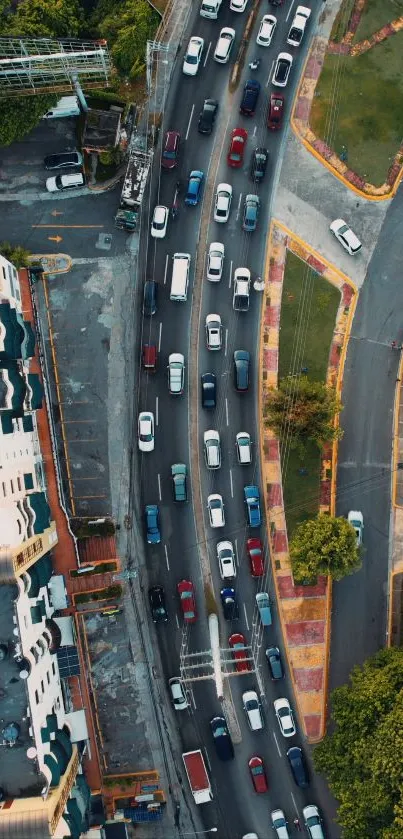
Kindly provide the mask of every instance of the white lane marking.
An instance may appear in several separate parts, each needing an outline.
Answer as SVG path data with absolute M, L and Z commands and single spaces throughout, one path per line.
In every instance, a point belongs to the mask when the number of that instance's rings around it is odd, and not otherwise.
M 232 474 L 232 470 L 231 469 L 229 470 L 230 480 L 231 496 L 233 499 L 234 495 L 233 484 Z
M 238 544 L 237 537 L 234 541 L 235 547 L 235 554 L 236 564 L 239 568 L 239 561 L 238 548 Z
M 278 753 L 280 757 L 282 757 L 281 752 L 277 739 L 275 732 L 273 730 L 273 737 L 275 741 Z
M 257 132 L 257 125 L 254 126 L 254 127 L 252 136 L 255 137 Z
M 164 273 L 164 286 L 166 283 L 168 266 L 169 255 L 167 253 L 166 257 Z
M 274 65 L 274 58 L 271 65 L 271 66 L 269 75 L 267 80 L 266 85 L 267 86 L 269 85 L 272 77 Z
M 210 772 L 212 775 L 212 772 L 211 765 L 208 753 L 206 748 L 204 745 L 204 753 L 206 757 L 207 764 Z
M 228 343 L 228 329 L 226 329 L 225 332 L 225 356 L 227 355 Z
M 294 795 L 292 792 L 290 793 L 295 809 L 295 810 L 298 816 L 298 810 Z
M 213 42 L 209 42 L 209 43 L 205 59 L 203 65 L 203 67 L 205 67 L 207 62 L 209 53 L 211 48 L 211 43 Z
M 157 476 L 158 483 L 159 499 L 161 502 L 162 500 L 161 483 L 161 478 L 159 473 Z
M 194 696 L 193 690 L 192 689 L 188 689 L 187 693 L 189 693 L 191 700 L 192 705 L 193 703 L 194 709 L 195 710 L 197 710 L 197 707 L 196 702 Z
M 229 423 L 228 406 L 228 401 L 226 396 L 225 400 L 226 418 L 226 424 L 228 427 Z
M 248 632 L 250 628 L 249 625 L 248 618 L 247 614 L 246 605 L 244 602 L 243 606 L 245 615 L 245 619 Z
M 289 10 L 286 17 L 286 21 L 288 21 L 291 14 L 291 12 L 293 8 L 295 0 L 292 0 L 292 2 L 289 8 Z
M 231 260 L 230 266 L 229 283 L 229 288 L 231 288 L 232 278 L 233 261 Z
M 193 103 L 189 119 L 186 133 L 185 138 L 187 141 L 189 135 L 190 127 L 194 111 L 195 106 Z
M 168 557 L 168 553 L 166 544 L 164 544 L 164 549 L 165 553 L 166 563 L 168 571 L 170 571 L 170 567 Z
M 158 351 L 160 354 L 161 346 L 162 328 L 162 322 L 160 322 L 159 329 L 159 336 L 158 347 Z
M 156 396 L 156 423 L 157 427 L 159 423 L 159 398 L 160 397 Z
M 237 210 L 236 219 L 237 221 L 239 218 L 240 213 L 242 198 L 242 193 L 240 193 Z
M 179 625 L 179 621 L 178 616 L 179 615 L 175 614 L 177 626 L 178 630 L 180 628 Z

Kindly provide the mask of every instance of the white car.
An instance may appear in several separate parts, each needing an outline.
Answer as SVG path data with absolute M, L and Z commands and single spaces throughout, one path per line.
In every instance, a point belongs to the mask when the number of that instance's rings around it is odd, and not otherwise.
M 182 395 L 184 388 L 184 378 L 185 362 L 184 355 L 180 353 L 171 353 L 168 358 L 168 383 L 169 393 L 172 395 Z
M 151 236 L 154 238 L 164 238 L 166 234 L 169 214 L 167 206 L 157 205 L 154 210 L 151 226 Z
M 350 524 L 353 528 L 355 532 L 357 545 L 358 547 L 362 545 L 364 524 L 363 523 L 363 514 L 359 511 L 349 511 L 347 519 Z
M 221 317 L 216 314 L 207 314 L 205 323 L 206 333 L 207 349 L 213 351 L 221 350 L 222 344 L 222 326 Z
M 230 5 L 230 10 L 233 11 L 241 13 L 245 10 L 248 2 L 248 0 L 231 0 Z
M 362 247 L 362 245 L 359 239 L 343 219 L 335 219 L 330 225 L 330 229 L 343 247 L 347 250 L 350 255 L 354 255 L 360 251 Z
M 321 824 L 321 820 L 318 809 L 316 805 L 308 805 L 302 810 L 305 825 L 310 839 L 324 839 L 324 835 Z
M 274 708 L 281 731 L 284 737 L 292 737 L 296 732 L 296 730 L 292 712 L 288 699 L 284 698 L 280 698 L 274 701 Z
M 214 212 L 214 219 L 216 222 L 223 223 L 227 222 L 229 217 L 232 198 L 232 186 L 226 183 L 220 183 L 217 188 Z
M 252 458 L 251 445 L 251 441 L 250 434 L 246 432 L 239 432 L 236 436 L 236 446 L 238 463 L 241 465 L 250 465 Z
M 203 443 L 204 441 L 204 451 L 206 466 L 210 469 L 218 469 L 221 465 L 221 459 L 220 436 L 218 431 L 212 429 L 204 432 Z
M 154 450 L 154 416 L 152 412 L 144 411 L 139 414 L 138 421 L 138 443 L 140 451 L 145 452 L 149 452 Z
M 174 677 L 170 679 L 168 683 L 173 704 L 176 711 L 184 710 L 189 707 L 189 704 L 184 686 L 182 680 L 178 677 Z
M 235 38 L 236 34 L 235 30 L 229 27 L 224 27 L 221 31 L 216 46 L 214 54 L 214 60 L 220 63 L 224 64 L 228 62 Z
M 298 6 L 287 38 L 287 42 L 289 45 L 297 47 L 301 43 L 305 30 L 306 25 L 311 15 L 311 9 L 303 6 Z
M 207 502 L 207 506 L 209 517 L 210 524 L 212 528 L 224 527 L 225 525 L 224 506 L 222 496 L 219 494 L 212 494 L 208 496 Z
M 207 268 L 207 278 L 209 281 L 216 282 L 220 281 L 222 277 L 225 252 L 224 244 L 217 242 L 212 242 L 209 248 Z
M 255 690 L 250 690 L 243 693 L 242 696 L 243 707 L 245 711 L 249 725 L 252 731 L 262 730 L 264 728 L 264 724 L 261 709 L 261 705 L 257 694 Z
M 217 555 L 220 575 L 223 580 L 236 578 L 236 569 L 233 546 L 231 542 L 226 540 L 227 541 L 222 541 L 217 544 Z
M 278 55 L 274 68 L 272 79 L 273 86 L 280 87 L 286 87 L 288 80 L 293 61 L 292 55 L 288 53 L 283 52 Z
M 190 76 L 194 76 L 197 74 L 201 61 L 204 45 L 204 39 L 197 36 L 191 36 L 183 63 L 183 74 Z
M 263 46 L 270 46 L 274 33 L 277 24 L 277 20 L 275 16 L 268 14 L 264 15 L 261 21 L 258 34 L 256 40 L 256 44 Z
M 287 827 L 287 822 L 284 813 L 281 809 L 276 809 L 271 812 L 271 825 L 276 834 L 277 839 L 289 839 L 289 835 Z

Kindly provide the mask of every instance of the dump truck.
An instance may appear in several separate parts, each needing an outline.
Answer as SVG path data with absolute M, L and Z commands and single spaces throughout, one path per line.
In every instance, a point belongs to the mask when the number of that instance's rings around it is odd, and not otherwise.
M 134 230 L 138 227 L 140 211 L 145 190 L 150 166 L 150 156 L 148 153 L 136 150 L 131 152 L 129 158 L 121 195 L 120 205 L 115 217 L 115 223 L 117 227 L 130 231 Z
M 200 749 L 181 754 L 182 757 L 190 787 L 196 804 L 202 804 L 210 802 L 213 798 L 210 782 L 202 752 Z

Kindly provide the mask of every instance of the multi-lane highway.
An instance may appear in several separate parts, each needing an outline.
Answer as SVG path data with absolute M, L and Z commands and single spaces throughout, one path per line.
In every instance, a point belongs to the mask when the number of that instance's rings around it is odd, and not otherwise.
M 191 684 L 191 710 L 176 715 L 184 749 L 204 747 L 210 762 L 214 802 L 202 809 L 205 827 L 218 826 L 219 836 L 234 839 L 255 830 L 260 839 L 270 836 L 269 811 L 280 806 L 286 812 L 292 837 L 294 817 L 302 818 L 302 806 L 315 802 L 326 811 L 326 793 L 312 771 L 309 789 L 301 790 L 293 783 L 285 754 L 290 745 L 304 745 L 298 726 L 296 736 L 287 740 L 281 735 L 273 710 L 273 699 L 285 695 L 294 703 L 288 675 L 280 684 L 271 681 L 263 652 L 268 645 L 283 645 L 275 607 L 272 627 L 261 630 L 255 606 L 255 592 L 265 590 L 274 595 L 265 527 L 252 531 L 247 526 L 243 490 L 245 484 L 260 483 L 257 408 L 258 335 L 261 298 L 252 288 L 249 312 L 234 312 L 232 305 L 233 270 L 241 266 L 249 268 L 254 278 L 262 274 L 271 199 L 295 87 L 315 22 L 317 4 L 310 3 L 314 11 L 302 46 L 297 49 L 285 45 L 295 5 L 290 3 L 276 8 L 262 2 L 238 90 L 230 97 L 227 84 L 249 10 L 243 14 L 231 13 L 225 0 L 218 21 L 202 20 L 195 11 L 178 57 L 161 131 L 179 130 L 182 140 L 178 169 L 161 172 L 157 153 L 148 210 L 143 216 L 144 252 L 142 280 L 153 278 L 160 285 L 157 314 L 142 321 L 142 342 L 158 345 L 158 371 L 154 374 L 141 373 L 137 410 L 155 412 L 155 451 L 140 455 L 140 495 L 142 504 L 159 504 L 161 519 L 161 544 L 147 547 L 149 583 L 164 585 L 170 621 L 156 628 L 167 678 L 179 674 L 179 659 L 183 634 L 176 584 L 183 578 L 192 580 L 196 590 L 198 621 L 187 631 L 187 652 L 207 650 L 210 646 L 191 495 L 187 504 L 174 504 L 170 466 L 177 462 L 191 463 L 190 445 L 199 447 L 200 471 L 191 477 L 200 483 L 204 509 L 204 529 L 217 603 L 221 586 L 215 546 L 222 539 L 231 539 L 235 549 L 237 570 L 235 584 L 239 605 L 239 620 L 226 622 L 219 606 L 220 636 L 224 648 L 232 631 L 242 632 L 250 644 L 253 634 L 260 642 L 258 660 L 263 686 L 264 732 L 250 733 L 242 708 L 241 695 L 245 689 L 259 687 L 254 672 L 231 678 L 231 692 L 241 728 L 242 742 L 235 746 L 235 760 L 224 763 L 217 759 L 209 729 L 209 719 L 221 711 L 212 681 Z M 196 207 L 186 207 L 180 193 L 178 218 L 169 220 L 166 238 L 156 241 L 148 236 L 154 204 L 172 206 L 178 178 L 185 184 L 192 169 L 202 170 L 207 180 L 211 166 L 217 183 L 228 182 L 234 187 L 230 220 L 225 224 L 214 223 L 210 196 Z M 294 55 L 290 81 L 284 91 L 286 103 L 283 130 L 268 132 L 266 120 L 273 62 L 282 50 Z M 224 273 L 220 283 L 208 283 L 204 267 L 200 321 L 197 335 L 190 335 L 194 266 L 207 258 L 208 246 L 214 240 L 225 245 Z M 198 374 L 213 372 L 217 378 L 217 405 L 214 411 L 203 411 L 198 397 L 198 440 L 189 437 L 189 363 L 197 364 Z M 188 252 L 193 257 L 187 303 L 173 303 L 169 298 L 173 253 Z M 181 73 L 184 50 L 191 34 L 203 36 L 205 43 L 201 69 L 195 78 L 187 78 Z M 167 363 L 171 352 L 184 353 L 186 366 L 184 395 L 175 398 L 168 393 Z M 248 350 L 252 358 L 250 387 L 247 393 L 236 393 L 233 382 L 233 352 L 238 349 Z M 244 165 L 239 169 L 229 169 L 226 158 L 232 128 L 240 126 L 249 131 Z M 218 471 L 206 470 L 203 458 L 203 431 L 217 429 L 221 438 L 222 465 Z M 248 118 L 238 115 L 244 81 L 252 76 L 263 85 L 255 116 Z M 211 58 L 221 27 L 230 26 L 236 29 L 236 42 L 229 64 L 221 66 Z M 245 547 L 247 537 L 259 535 L 265 547 L 265 576 L 252 578 Z M 249 234 L 242 231 L 243 200 L 248 192 L 258 192 L 262 204 L 256 232 Z M 247 764 L 253 753 L 264 758 L 269 784 L 269 794 L 258 796 L 253 790 Z M 220 104 L 216 125 L 210 138 L 197 133 L 197 117 L 206 98 L 216 99 Z M 270 160 L 263 184 L 256 188 L 249 175 L 251 154 L 258 145 L 269 149 Z M 223 348 L 217 352 L 207 350 L 205 336 L 205 316 L 210 313 L 220 314 L 223 326 Z M 223 496 L 225 507 L 225 527 L 215 531 L 209 525 L 206 508 L 207 496 L 215 491 Z M 262 14 L 274 12 L 279 22 L 270 48 L 256 47 L 255 39 Z M 251 466 L 240 466 L 236 459 L 235 440 L 238 431 L 247 431 L 255 442 Z M 262 59 L 257 73 L 251 73 L 247 63 L 257 55 Z M 208 217 L 207 237 L 200 238 L 201 216 Z

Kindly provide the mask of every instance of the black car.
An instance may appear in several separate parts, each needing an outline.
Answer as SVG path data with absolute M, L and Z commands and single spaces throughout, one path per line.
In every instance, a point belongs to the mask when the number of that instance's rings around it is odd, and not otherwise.
M 217 754 L 220 760 L 227 761 L 234 758 L 234 750 L 231 738 L 225 718 L 221 716 L 217 716 L 210 720 L 210 726 Z
M 198 123 L 198 132 L 204 134 L 211 135 L 219 106 L 217 101 L 212 99 L 206 99 L 204 102 L 202 111 L 200 113 Z
M 145 316 L 150 317 L 154 315 L 157 311 L 158 284 L 152 280 L 146 280 L 144 287 L 143 312 Z
M 307 769 L 303 753 L 300 747 L 294 746 L 287 751 L 287 756 L 293 776 L 295 782 L 299 787 L 304 788 L 308 786 L 309 784 Z
M 236 390 L 240 392 L 244 392 L 248 390 L 249 386 L 250 353 L 244 350 L 238 350 L 234 352 L 234 385 Z
M 235 592 L 234 588 L 230 587 L 224 587 L 220 592 L 221 601 L 225 620 L 233 620 L 237 619 L 239 615 Z
M 265 651 L 266 658 L 269 666 L 270 673 L 272 680 L 278 680 L 283 678 L 284 672 L 282 664 L 280 651 L 278 647 L 273 646 L 269 648 Z
M 266 171 L 267 165 L 269 158 L 269 153 L 267 149 L 260 147 L 253 151 L 253 154 L 251 160 L 251 178 L 256 182 L 262 182 L 264 178 Z
M 150 588 L 148 592 L 153 622 L 155 623 L 168 622 L 168 615 L 165 603 L 165 596 L 163 586 L 154 586 Z
M 259 82 L 255 80 L 248 80 L 245 84 L 242 98 L 240 106 L 240 113 L 246 116 L 253 116 L 255 112 L 261 86 Z
M 77 151 L 70 152 L 64 152 L 57 154 L 46 156 L 44 160 L 44 167 L 48 170 L 52 170 L 67 167 L 81 166 L 83 162 L 83 157 L 81 153 Z
M 201 397 L 202 407 L 206 409 L 214 409 L 216 406 L 216 378 L 215 374 L 211 373 L 206 373 L 201 376 Z

